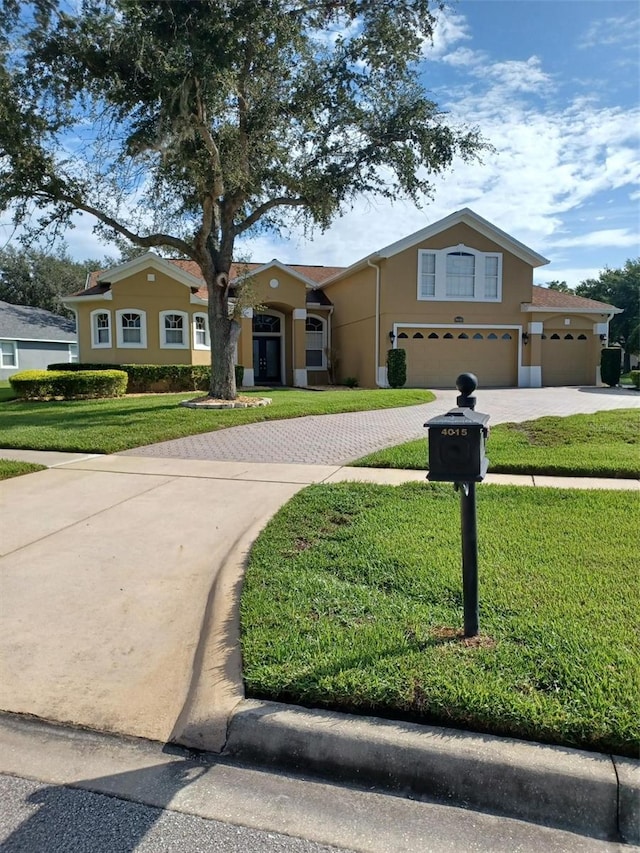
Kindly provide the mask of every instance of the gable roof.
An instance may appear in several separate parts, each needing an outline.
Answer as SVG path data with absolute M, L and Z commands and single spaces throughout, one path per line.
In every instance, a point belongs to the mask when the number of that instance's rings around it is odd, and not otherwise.
M 608 313 L 613 314 L 622 313 L 623 309 L 618 308 L 610 304 L 582 297 L 575 294 L 558 291 L 533 284 L 532 291 L 532 302 L 523 304 L 522 309 L 526 311 L 558 310 L 577 311 L 584 313 Z
M 47 310 L 35 307 L 11 304 L 0 300 L 0 338 L 18 340 L 32 340 L 54 342 L 76 342 L 77 338 L 74 322 Z
M 154 253 L 148 252 L 126 263 L 110 269 L 90 273 L 84 289 L 73 293 L 64 298 L 73 302 L 82 297 L 104 297 L 110 290 L 111 284 L 128 277 L 141 269 L 152 267 L 167 274 L 173 278 L 194 289 L 201 298 L 207 299 L 207 292 L 200 268 L 195 261 L 186 259 L 162 258 Z M 287 273 L 304 282 L 309 289 L 314 289 L 320 283 L 344 269 L 344 267 L 311 265 L 285 264 L 275 259 L 266 263 L 235 262 L 231 265 L 230 276 L 232 282 L 249 273 L 253 274 L 265 271 L 272 267 Z
M 522 260 L 534 267 L 538 267 L 549 263 L 548 259 L 514 238 L 477 214 L 469 208 L 464 208 L 419 230 L 408 236 L 364 257 L 347 268 L 344 268 L 321 285 L 329 284 L 355 271 L 359 268 L 367 265 L 368 261 L 374 261 L 389 258 L 414 246 L 458 224 L 465 224 Z

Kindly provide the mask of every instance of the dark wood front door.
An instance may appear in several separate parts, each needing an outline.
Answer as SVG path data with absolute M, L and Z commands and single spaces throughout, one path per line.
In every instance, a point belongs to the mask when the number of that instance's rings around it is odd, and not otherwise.
M 281 337 L 262 336 L 253 338 L 253 349 L 254 383 L 259 384 L 281 384 L 282 380 L 281 373 Z

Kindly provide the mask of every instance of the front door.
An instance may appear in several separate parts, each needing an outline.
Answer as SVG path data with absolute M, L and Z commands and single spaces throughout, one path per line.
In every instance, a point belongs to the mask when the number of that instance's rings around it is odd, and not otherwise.
M 256 384 L 280 384 L 282 380 L 281 375 L 281 337 L 260 336 L 253 338 L 253 352 L 254 380 Z

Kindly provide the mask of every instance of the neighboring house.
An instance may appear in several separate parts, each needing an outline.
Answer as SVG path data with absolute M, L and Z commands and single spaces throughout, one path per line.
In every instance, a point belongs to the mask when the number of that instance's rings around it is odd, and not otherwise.
M 345 268 L 283 264 L 275 259 L 267 264 L 233 265 L 232 281 L 250 273 L 257 301 L 264 308 L 244 311 L 236 361 L 244 366 L 244 385 L 315 385 L 329 382 L 331 361 L 339 378 L 356 377 L 362 387 L 386 386 L 386 353 L 390 347 L 406 349 L 408 387 L 452 387 L 459 372 L 473 370 L 482 387 L 598 384 L 601 346 L 607 341 L 609 319 L 621 310 L 610 305 L 533 285 L 533 270 L 549 261 L 466 208 Z M 167 260 L 150 252 L 111 270 L 90 275 L 85 289 L 63 300 L 76 311 L 81 362 L 108 363 L 208 363 L 210 357 L 206 286 L 194 261 Z
M 11 304 L 0 300 L 0 380 L 5 380 L 18 371 L 33 369 L 46 369 L 50 363 L 78 361 L 77 337 L 74 322 L 41 308 Z

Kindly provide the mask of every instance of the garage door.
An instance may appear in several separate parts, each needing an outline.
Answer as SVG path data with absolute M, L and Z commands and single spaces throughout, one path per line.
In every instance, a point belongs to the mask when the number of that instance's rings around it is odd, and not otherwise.
M 542 386 L 593 385 L 595 381 L 595 370 L 589 350 L 587 335 L 582 333 L 547 333 L 542 339 Z
M 397 346 L 407 351 L 407 387 L 453 388 L 458 375 L 463 372 L 474 372 L 477 376 L 481 387 L 513 387 L 517 385 L 517 334 L 516 330 L 494 329 L 453 328 L 449 329 L 421 329 L 399 328 Z

